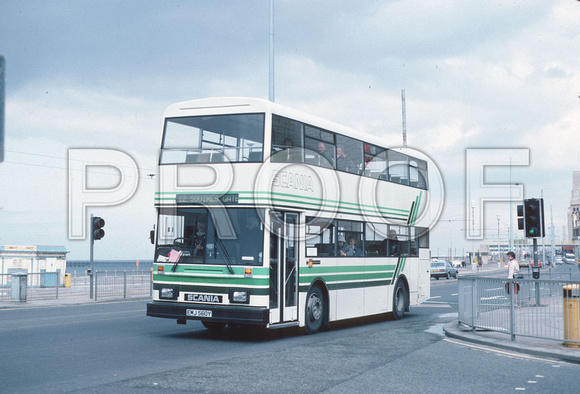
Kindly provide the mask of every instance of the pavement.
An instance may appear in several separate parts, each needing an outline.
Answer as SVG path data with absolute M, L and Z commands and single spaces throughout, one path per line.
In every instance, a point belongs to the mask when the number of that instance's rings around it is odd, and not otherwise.
M 86 295 L 69 295 L 59 296 L 59 298 L 48 298 L 27 300 L 26 302 L 17 302 L 0 300 L 0 311 L 14 309 L 28 309 L 39 308 L 56 307 L 82 305 L 102 303 L 118 302 L 142 300 L 147 301 L 151 299 L 151 295 L 145 295 L 131 296 L 126 298 L 120 297 L 99 297 L 97 301 L 90 299 L 88 294 Z
M 459 340 L 515 352 L 580 364 L 580 348 L 568 347 L 560 341 L 539 339 L 530 337 L 517 336 L 513 342 L 509 334 L 491 331 L 479 330 L 472 331 L 470 327 L 463 325 L 456 320 L 446 324 L 443 328 L 447 337 Z M 139 300 L 146 301 L 150 299 L 150 295 L 134 296 L 130 298 L 112 297 L 101 297 L 96 301 L 89 298 L 88 294 L 62 294 L 57 298 L 35 299 L 24 302 L 0 301 L 0 310 L 27 308 L 39 308 L 82 305 L 93 303 L 117 302 Z M 502 267 L 498 268 L 497 263 L 485 265 L 477 270 L 471 270 L 467 268 L 460 269 L 460 275 L 484 275 L 497 276 L 506 272 L 506 268 Z
M 550 340 L 523 336 L 516 336 L 513 342 L 510 334 L 478 329 L 474 331 L 468 326 L 464 325 L 457 320 L 445 324 L 443 328 L 444 332 L 447 337 L 490 347 L 546 358 L 575 363 L 580 363 L 580 347 L 569 347 L 564 345 L 563 341 Z M 504 276 L 507 272 L 507 267 L 502 267 L 498 268 L 497 263 L 492 264 L 487 264 L 477 270 L 461 269 L 459 274 L 468 275 L 479 275 Z M 573 345 L 580 346 L 580 344 L 571 344 Z
M 520 336 L 516 336 L 515 341 L 511 341 L 511 337 L 509 334 L 491 331 L 479 330 L 472 332 L 471 328 L 459 323 L 458 321 L 452 321 L 444 326 L 444 331 L 447 337 L 464 341 L 515 352 L 546 358 L 575 363 L 580 363 L 580 348 L 574 348 L 565 346 L 562 341 L 547 340 L 536 338 Z

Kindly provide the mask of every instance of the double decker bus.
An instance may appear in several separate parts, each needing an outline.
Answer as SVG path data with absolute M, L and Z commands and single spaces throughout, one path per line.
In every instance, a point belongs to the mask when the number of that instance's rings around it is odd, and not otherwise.
M 389 313 L 399 320 L 410 307 L 430 297 L 429 229 L 417 226 L 418 218 L 426 208 L 429 186 L 427 161 L 404 153 L 402 149 L 387 149 L 377 138 L 266 100 L 251 98 L 209 98 L 178 103 L 170 106 L 165 113 L 155 202 L 158 218 L 154 240 L 153 299 L 147 306 L 147 316 L 174 319 L 180 324 L 199 319 L 209 330 L 220 330 L 228 324 L 247 324 L 275 328 L 299 326 L 311 335 L 339 320 Z

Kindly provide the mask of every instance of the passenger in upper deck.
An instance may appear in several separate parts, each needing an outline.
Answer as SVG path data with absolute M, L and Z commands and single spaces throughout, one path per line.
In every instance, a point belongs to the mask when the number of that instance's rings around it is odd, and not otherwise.
M 287 136 L 284 140 L 284 148 L 282 152 L 282 153 L 281 161 L 292 162 L 290 161 L 295 161 L 294 157 L 296 153 L 293 153 L 293 144 L 292 140 L 288 137 Z
M 349 172 L 355 172 L 355 167 L 352 161 L 347 156 L 342 147 L 338 146 L 336 150 L 337 152 L 337 164 L 336 168 L 339 170 Z
M 333 153 L 328 150 L 326 146 L 323 142 L 318 142 L 317 149 L 320 159 L 321 159 L 320 164 L 321 165 L 326 167 L 330 167 L 334 168 L 334 165 L 335 161 L 333 157 Z
M 298 147 L 294 146 L 292 139 L 287 136 L 284 140 L 283 145 L 277 145 L 273 147 L 273 151 L 272 162 L 300 162 L 302 158 L 302 152 L 299 146 Z

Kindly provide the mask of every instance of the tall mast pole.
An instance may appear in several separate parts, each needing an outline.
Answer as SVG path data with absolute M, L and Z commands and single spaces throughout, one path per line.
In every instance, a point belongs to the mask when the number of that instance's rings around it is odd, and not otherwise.
M 405 147 L 407 146 L 406 125 L 406 107 L 405 94 L 405 90 L 403 89 L 401 90 L 402 110 L 402 119 L 403 139 L 403 146 Z
M 274 0 L 270 0 L 270 30 L 269 39 L 270 37 L 269 46 L 269 100 L 273 102 L 275 101 L 274 71 Z

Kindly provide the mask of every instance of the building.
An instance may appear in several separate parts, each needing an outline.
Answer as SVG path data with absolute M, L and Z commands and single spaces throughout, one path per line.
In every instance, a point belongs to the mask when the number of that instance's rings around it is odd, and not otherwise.
M 8 245 L 4 246 L 0 246 L 0 273 L 1 274 L 0 282 L 6 284 L 9 280 L 8 276 L 13 273 L 20 272 L 25 272 L 31 274 L 37 274 L 56 273 L 56 275 L 38 275 L 29 277 L 29 286 L 48 284 L 44 281 L 57 282 L 58 275 L 58 283 L 64 284 L 64 277 L 66 270 L 66 254 L 69 253 L 63 246 L 35 246 Z
M 521 238 L 517 239 L 514 239 L 514 246 L 513 250 L 518 260 L 526 258 L 532 258 L 533 254 L 533 245 L 531 239 Z M 482 256 L 488 256 L 488 261 L 497 261 L 498 242 L 490 242 L 480 244 L 479 251 Z M 567 253 L 574 253 L 575 245 L 571 242 L 567 242 L 563 243 L 555 243 L 553 253 L 560 256 Z M 540 254 L 539 259 L 543 260 L 544 248 L 545 250 L 547 260 L 552 260 L 551 254 L 552 252 L 551 244 L 547 241 L 543 244 L 541 240 L 538 243 L 538 251 Z M 503 262 L 507 261 L 506 256 L 505 256 L 509 250 L 509 244 L 504 241 L 500 245 L 500 257 Z

